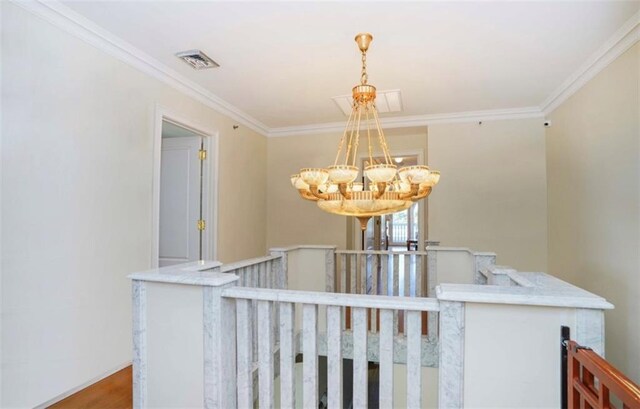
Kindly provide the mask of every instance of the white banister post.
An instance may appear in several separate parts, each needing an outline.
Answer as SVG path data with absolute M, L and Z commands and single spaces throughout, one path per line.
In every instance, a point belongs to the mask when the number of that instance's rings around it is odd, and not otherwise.
M 204 365 L 204 408 L 214 408 L 219 409 L 236 407 L 236 311 L 235 300 L 222 297 L 222 293 L 225 289 L 236 285 L 236 281 L 219 286 L 203 285 Z
M 438 285 L 437 274 L 437 250 L 427 248 L 426 250 L 427 254 L 427 297 L 436 297 L 436 286 Z M 429 311 L 427 319 L 427 329 L 429 338 L 434 338 L 437 336 L 438 324 L 438 312 Z
M 132 280 L 132 287 L 133 329 L 133 358 L 132 363 L 133 377 L 132 381 L 133 385 L 133 407 L 137 409 L 145 408 L 147 405 L 147 341 L 147 306 L 146 281 Z
M 598 354 L 603 357 L 605 356 L 605 333 L 604 310 L 600 309 L 592 309 L 580 308 L 576 310 L 576 326 L 574 339 L 581 345 L 592 349 Z
M 335 254 L 336 248 L 330 248 L 325 250 L 325 268 L 326 292 L 334 292 L 335 290 L 336 264 L 335 259 Z
M 282 289 L 288 289 L 288 257 L 289 251 L 279 249 L 270 251 L 270 255 L 275 256 L 281 256 L 277 263 L 276 269 L 277 279 L 277 288 Z
M 232 274 L 220 273 L 220 263 L 216 261 L 198 261 L 163 268 L 133 273 L 128 276 L 132 281 L 133 365 L 133 406 L 138 409 L 146 408 L 150 405 L 157 406 L 159 401 L 158 388 L 164 387 L 163 381 L 158 381 L 158 376 L 148 376 L 149 371 L 158 371 L 158 366 L 149 364 L 150 360 L 162 366 L 162 354 L 158 355 L 158 345 L 175 347 L 156 332 L 147 331 L 149 325 L 162 333 L 154 323 L 158 322 L 158 314 L 167 314 L 166 310 L 162 309 L 158 291 L 169 292 L 159 294 L 189 294 L 190 298 L 195 293 L 187 287 L 198 287 L 197 291 L 202 291 L 202 298 L 198 297 L 198 302 L 186 305 L 184 319 L 202 319 L 202 331 L 195 329 L 187 335 L 203 337 L 202 370 L 193 376 L 193 381 L 202 382 L 203 388 L 202 402 L 205 408 L 224 408 L 236 405 L 235 392 L 236 388 L 235 363 L 235 301 L 222 297 L 222 291 L 236 284 L 238 277 Z M 149 334 L 155 334 L 156 338 L 150 341 L 156 346 L 156 350 L 148 348 Z M 173 406 L 180 406 L 183 396 L 178 396 Z M 154 386 L 149 387 L 149 380 L 153 378 Z
M 456 408 L 462 408 L 464 405 L 464 354 L 465 332 L 465 306 L 463 302 L 440 301 L 439 364 L 439 391 L 438 395 L 439 403 L 438 407 L 443 409 Z
M 493 253 L 474 253 L 474 271 L 473 280 L 474 284 L 486 284 L 487 282 L 486 277 L 479 271 L 496 264 L 496 255 Z

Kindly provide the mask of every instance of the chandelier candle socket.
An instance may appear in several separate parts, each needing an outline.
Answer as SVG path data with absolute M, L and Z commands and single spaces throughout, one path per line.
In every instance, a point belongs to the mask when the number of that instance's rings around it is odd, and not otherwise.
M 368 32 L 356 35 L 355 40 L 361 52 L 362 69 L 361 74 L 361 83 L 352 89 L 353 102 L 352 109 L 339 145 L 334 164 L 326 168 L 304 168 L 290 178 L 292 186 L 297 189 L 303 199 L 317 202 L 318 207 L 326 212 L 341 215 L 358 217 L 361 227 L 364 231 L 371 217 L 398 212 L 410 208 L 416 201 L 428 196 L 440 178 L 440 173 L 423 165 L 403 167 L 398 169 L 392 158 L 381 126 L 375 102 L 376 96 L 376 88 L 368 83 L 368 76 L 366 68 L 366 54 L 373 37 Z M 356 166 L 358 147 L 361 136 L 367 140 L 368 166 L 362 171 L 368 182 L 368 186 L 361 182 L 356 182 L 361 170 Z M 373 152 L 382 152 L 382 159 L 373 156 Z M 373 150 L 376 142 L 378 147 Z

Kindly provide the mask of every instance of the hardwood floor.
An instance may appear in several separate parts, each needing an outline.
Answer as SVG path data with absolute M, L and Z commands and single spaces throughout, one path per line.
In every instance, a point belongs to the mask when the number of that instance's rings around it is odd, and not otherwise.
M 127 409 L 132 408 L 132 367 L 129 366 L 98 382 L 76 393 L 49 407 L 56 409 Z

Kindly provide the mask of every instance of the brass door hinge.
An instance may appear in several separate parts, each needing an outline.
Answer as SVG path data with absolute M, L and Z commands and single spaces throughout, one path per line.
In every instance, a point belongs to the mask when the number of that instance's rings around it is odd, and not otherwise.
M 207 156 L 207 151 L 203 149 L 200 149 L 199 152 L 199 159 L 201 160 L 205 160 Z
M 199 231 L 204 231 L 206 226 L 205 220 L 200 219 L 200 220 L 197 221 L 197 227 Z

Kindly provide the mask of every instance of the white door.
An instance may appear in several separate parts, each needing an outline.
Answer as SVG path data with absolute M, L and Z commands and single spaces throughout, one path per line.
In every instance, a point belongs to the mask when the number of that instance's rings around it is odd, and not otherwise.
M 159 256 L 159 267 L 192 261 L 201 259 L 201 231 L 198 227 L 198 222 L 201 218 L 202 204 L 202 184 L 201 163 L 199 152 L 202 146 L 202 137 L 188 137 L 162 138 L 160 187 Z

